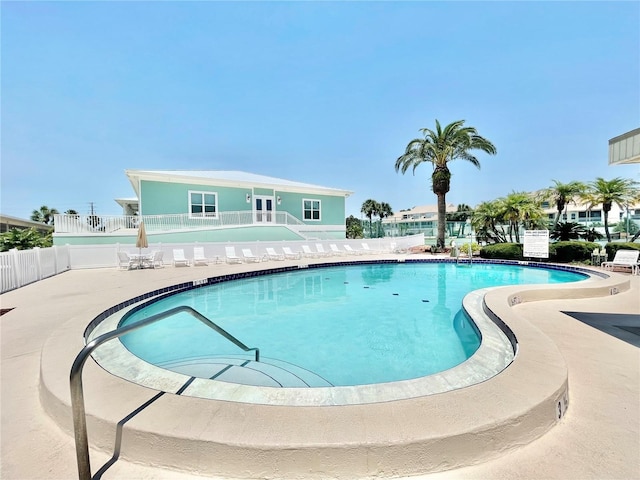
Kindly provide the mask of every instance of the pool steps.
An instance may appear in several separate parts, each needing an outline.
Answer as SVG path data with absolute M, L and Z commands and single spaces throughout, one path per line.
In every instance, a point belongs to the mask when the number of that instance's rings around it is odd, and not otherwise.
M 190 376 L 240 384 L 268 387 L 289 388 L 329 387 L 333 385 L 315 373 L 292 364 L 275 359 L 262 357 L 258 363 L 243 356 L 229 356 L 213 355 L 206 357 L 199 357 L 184 359 L 178 361 L 157 363 L 158 366 L 175 372 Z

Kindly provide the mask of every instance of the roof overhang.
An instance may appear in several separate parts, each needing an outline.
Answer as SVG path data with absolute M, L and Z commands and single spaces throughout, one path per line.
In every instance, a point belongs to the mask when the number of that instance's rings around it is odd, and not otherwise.
M 140 198 L 140 180 L 174 183 L 195 183 L 199 185 L 224 186 L 242 188 L 269 188 L 283 192 L 310 193 L 322 195 L 349 197 L 353 192 L 344 190 L 297 182 L 271 177 L 234 171 L 158 171 L 124 170 L 136 194 Z

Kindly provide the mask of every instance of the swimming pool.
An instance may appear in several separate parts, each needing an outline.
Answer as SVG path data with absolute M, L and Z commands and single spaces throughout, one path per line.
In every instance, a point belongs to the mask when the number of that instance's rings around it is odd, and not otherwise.
M 182 374 L 250 385 L 296 387 L 354 386 L 415 379 L 447 370 L 466 361 L 479 348 L 481 335 L 462 307 L 463 297 L 473 290 L 503 285 L 571 282 L 588 278 L 584 274 L 571 271 L 489 263 L 476 263 L 471 266 L 452 263 L 394 263 L 333 266 L 298 270 L 224 282 L 175 294 L 134 310 L 123 317 L 119 325 L 127 325 L 179 305 L 191 306 L 250 347 L 260 347 L 261 359 L 260 365 L 223 338 L 186 314 L 180 314 L 125 336 L 121 340 L 127 349 L 146 362 Z

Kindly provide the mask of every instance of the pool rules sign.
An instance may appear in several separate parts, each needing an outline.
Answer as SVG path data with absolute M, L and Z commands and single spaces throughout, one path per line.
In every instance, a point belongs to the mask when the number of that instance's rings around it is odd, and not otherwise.
M 525 230 L 524 235 L 523 257 L 540 258 L 549 258 L 549 230 Z

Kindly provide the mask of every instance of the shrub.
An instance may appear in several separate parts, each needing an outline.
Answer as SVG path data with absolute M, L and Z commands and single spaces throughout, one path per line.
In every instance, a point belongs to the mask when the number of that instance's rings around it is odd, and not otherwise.
M 590 261 L 593 251 L 600 248 L 599 244 L 591 242 L 577 241 L 561 241 L 559 242 L 551 243 L 549 247 L 549 262 L 567 263 L 577 261 L 581 262 L 589 260 Z
M 621 249 L 634 250 L 640 250 L 640 243 L 630 242 L 609 242 L 605 247 L 606 251 L 608 255 L 608 259 L 611 260 L 614 258 L 616 252 Z
M 493 259 L 522 260 L 522 245 L 518 243 L 498 243 L 496 244 L 488 245 L 481 248 L 480 253 L 481 258 Z

